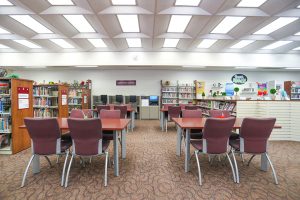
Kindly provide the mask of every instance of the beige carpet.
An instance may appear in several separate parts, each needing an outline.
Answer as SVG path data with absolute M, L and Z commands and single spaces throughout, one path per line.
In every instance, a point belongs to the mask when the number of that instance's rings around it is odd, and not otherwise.
M 176 157 L 176 132 L 173 124 L 167 133 L 161 132 L 158 121 L 136 121 L 136 127 L 134 131 L 129 133 L 127 137 L 127 158 L 120 161 L 120 177 L 113 176 L 113 169 L 109 167 L 109 178 L 108 187 L 103 187 L 104 157 L 100 157 L 93 160 L 92 165 L 88 165 L 84 168 L 80 166 L 77 158 L 75 167 L 71 169 L 68 189 L 60 186 L 60 180 L 63 158 L 60 165 L 55 164 L 56 157 L 50 157 L 54 167 L 50 168 L 45 159 L 41 159 L 42 168 L 39 174 L 33 175 L 31 170 L 28 174 L 26 186 L 20 189 L 21 178 L 30 156 L 30 149 L 13 156 L 0 155 L 0 200 L 14 199 L 20 199 L 44 200 L 73 199 L 83 200 L 90 199 L 126 199 L 130 200 L 137 199 L 241 199 L 289 199 L 300 200 L 300 142 L 271 142 L 269 146 L 269 153 L 278 175 L 279 185 L 274 184 L 271 170 L 264 172 L 260 171 L 260 157 L 254 158 L 250 166 L 243 166 L 241 161 L 238 157 L 238 163 L 240 171 L 240 184 L 233 183 L 229 163 L 223 164 L 216 162 L 210 166 L 206 157 L 201 157 L 202 171 L 204 175 L 202 187 L 198 185 L 197 170 L 195 158 L 192 158 L 190 173 L 184 173 L 184 156 Z M 112 156 L 112 144 L 109 151 Z

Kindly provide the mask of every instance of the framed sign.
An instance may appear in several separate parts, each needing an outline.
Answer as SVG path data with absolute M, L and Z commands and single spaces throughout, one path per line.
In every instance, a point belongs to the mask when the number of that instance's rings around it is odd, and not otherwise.
M 116 80 L 116 86 L 135 86 L 136 84 L 136 80 Z
M 29 88 L 27 87 L 19 87 L 17 88 L 18 96 L 18 109 L 25 109 L 29 108 Z
M 241 85 L 246 83 L 248 79 L 246 78 L 248 77 L 243 74 L 235 74 L 231 79 L 234 84 L 236 84 Z

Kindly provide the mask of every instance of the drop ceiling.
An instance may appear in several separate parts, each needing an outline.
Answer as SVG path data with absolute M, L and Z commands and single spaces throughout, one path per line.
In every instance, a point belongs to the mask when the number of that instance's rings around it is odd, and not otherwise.
M 300 0 L 294 0 L 238 0 L 203 0 L 199 1 L 187 0 L 131 0 L 127 5 L 123 5 L 126 0 L 0 0 L 0 52 L 109 52 L 128 52 L 132 51 L 145 52 L 163 52 L 167 51 L 184 52 L 197 52 L 220 53 L 232 52 L 243 53 L 283 53 L 298 54 L 300 50 Z M 276 20 L 282 23 L 286 25 L 276 30 L 275 24 Z M 253 3 L 254 1 L 258 3 L 245 7 L 247 2 Z M 275 27 L 272 31 L 266 29 Z M 190 2 L 190 5 L 182 5 Z

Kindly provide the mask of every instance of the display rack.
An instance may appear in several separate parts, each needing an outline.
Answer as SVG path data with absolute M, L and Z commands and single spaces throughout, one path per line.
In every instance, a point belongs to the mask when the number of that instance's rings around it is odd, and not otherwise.
M 40 84 L 38 85 L 34 85 L 33 88 L 33 95 L 34 99 L 33 103 L 34 113 L 34 117 L 68 117 L 68 86 L 59 84 Z
M 161 83 L 161 104 L 178 104 L 178 90 L 177 81 L 166 81 L 162 80 Z
M 201 108 L 203 116 L 209 116 L 209 110 L 226 110 L 230 112 L 232 116 L 236 116 L 236 100 L 230 100 L 212 99 L 198 99 L 197 101 L 197 105 Z
M 33 81 L 30 80 L 18 79 L 0 78 L 0 154 L 14 154 L 26 149 L 30 147 L 30 139 L 26 129 L 20 129 L 19 126 L 24 125 L 24 117 L 33 117 L 32 98 L 32 87 Z

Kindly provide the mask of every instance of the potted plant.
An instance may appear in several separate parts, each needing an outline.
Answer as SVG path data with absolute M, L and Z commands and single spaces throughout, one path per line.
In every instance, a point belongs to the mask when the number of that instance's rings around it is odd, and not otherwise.
M 202 92 L 202 99 L 206 98 L 205 97 L 205 92 Z
M 275 100 L 276 96 L 275 95 L 277 91 L 275 91 L 277 90 L 273 88 L 271 89 L 270 90 L 270 94 L 272 94 L 271 98 L 273 99 L 271 100 Z
M 235 95 L 235 99 L 239 99 L 238 98 L 239 87 L 235 87 L 234 89 Z
M 224 100 L 225 98 L 226 100 L 226 92 L 222 92 L 221 94 Z
M 213 94 L 214 99 L 216 96 L 217 98 L 217 93 L 215 91 Z

